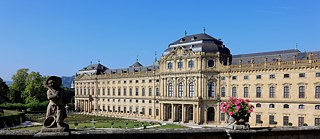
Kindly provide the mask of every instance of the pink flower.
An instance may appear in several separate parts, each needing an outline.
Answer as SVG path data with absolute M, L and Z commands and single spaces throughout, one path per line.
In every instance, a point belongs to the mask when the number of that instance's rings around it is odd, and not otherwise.
M 242 106 L 236 106 L 236 108 L 238 111 L 241 107 Z
M 232 116 L 233 114 L 233 112 L 231 110 L 228 114 L 230 115 L 228 116 Z

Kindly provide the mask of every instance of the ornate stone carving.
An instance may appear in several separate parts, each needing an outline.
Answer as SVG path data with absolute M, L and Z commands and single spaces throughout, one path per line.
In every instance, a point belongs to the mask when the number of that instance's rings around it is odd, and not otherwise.
M 65 108 L 66 103 L 67 103 L 65 91 L 60 87 L 62 82 L 60 77 L 54 76 L 52 76 L 47 79 L 45 85 L 48 89 L 47 94 L 47 98 L 49 99 L 49 103 L 47 108 L 46 117 L 46 118 L 43 125 L 44 126 L 41 131 L 42 132 L 65 132 L 69 130 L 69 125 L 64 123 L 64 120 L 67 116 Z

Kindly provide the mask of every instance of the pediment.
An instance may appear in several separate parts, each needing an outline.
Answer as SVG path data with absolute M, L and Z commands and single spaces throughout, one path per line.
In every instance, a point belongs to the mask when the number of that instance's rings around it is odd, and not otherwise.
M 177 59 L 181 59 L 193 56 L 194 55 L 196 54 L 192 51 L 192 50 L 184 48 L 185 47 L 180 46 L 175 48 L 174 49 L 174 50 L 169 53 L 169 54 L 164 57 L 164 60 Z

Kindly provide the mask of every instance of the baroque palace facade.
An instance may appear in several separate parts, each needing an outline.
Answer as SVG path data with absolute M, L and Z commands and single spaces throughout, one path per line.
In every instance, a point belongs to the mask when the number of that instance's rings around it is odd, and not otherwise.
M 226 101 L 231 97 L 249 98 L 255 107 L 250 119 L 250 126 L 267 126 L 276 124 L 280 126 L 292 125 L 295 126 L 310 125 L 308 126 L 320 125 L 320 51 L 310 52 L 301 52 L 297 49 L 238 55 L 231 55 L 230 50 L 225 46 L 221 40 L 213 38 L 207 34 L 196 34 L 184 37 L 170 44 L 158 61 L 157 60 L 150 66 L 144 66 L 137 61 L 128 68 L 114 69 L 110 69 L 99 63 L 90 65 L 80 70 L 77 74 L 75 81 L 75 102 L 76 110 L 81 112 L 112 116 L 151 119 L 165 121 L 179 122 L 199 124 L 205 124 L 224 125 L 227 118 L 225 114 L 220 111 L 220 102 Z

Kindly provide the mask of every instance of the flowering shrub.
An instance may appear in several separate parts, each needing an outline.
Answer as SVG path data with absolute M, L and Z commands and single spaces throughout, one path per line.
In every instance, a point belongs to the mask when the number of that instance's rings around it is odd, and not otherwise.
M 249 99 L 246 98 L 246 99 L 230 97 L 229 101 L 227 102 L 222 102 L 221 105 L 221 110 L 225 113 L 226 113 L 230 116 L 231 116 L 237 120 L 244 119 L 248 119 L 250 115 L 251 111 L 252 113 L 253 111 L 254 106 L 248 103 L 250 102 Z

